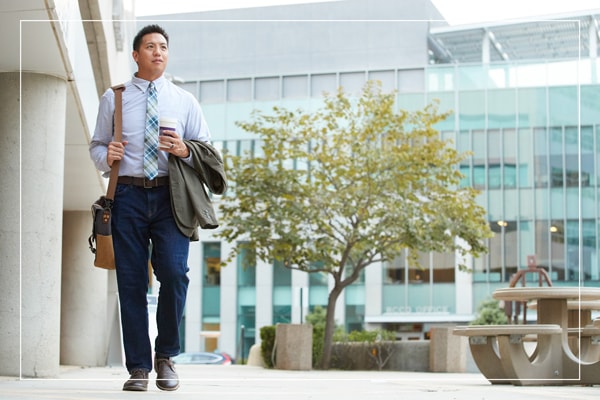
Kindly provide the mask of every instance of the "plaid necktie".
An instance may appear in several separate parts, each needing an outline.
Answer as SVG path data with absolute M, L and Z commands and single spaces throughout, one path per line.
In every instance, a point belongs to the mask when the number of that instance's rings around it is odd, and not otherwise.
M 151 82 L 148 88 L 145 135 L 144 140 L 144 174 L 147 179 L 152 180 L 158 175 L 158 136 L 159 132 L 157 91 L 153 82 Z

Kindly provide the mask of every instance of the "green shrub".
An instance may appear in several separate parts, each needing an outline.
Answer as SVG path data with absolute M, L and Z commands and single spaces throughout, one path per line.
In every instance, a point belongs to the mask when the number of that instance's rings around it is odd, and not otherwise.
M 270 325 L 272 326 L 264 326 L 260 329 L 261 347 L 261 355 L 265 366 L 269 368 L 273 368 L 273 353 L 275 344 L 276 330 L 276 326 Z
M 341 332 L 337 332 L 334 336 L 334 342 L 363 342 L 372 343 L 380 341 L 395 341 L 396 337 L 396 332 L 378 329 L 377 330 L 361 331 L 352 331 L 348 334 Z
M 498 300 L 489 299 L 481 302 L 478 308 L 478 317 L 469 324 L 474 325 L 487 325 L 506 324 L 508 323 L 508 319 L 504 311 L 500 308 Z
M 316 326 L 318 327 L 313 326 L 312 345 L 312 364 L 313 368 L 318 368 L 323 352 L 324 344 L 324 333 L 325 331 L 324 326 Z
M 306 322 L 311 324 L 315 328 L 324 328 L 326 324 L 326 309 L 319 305 L 314 307 L 313 311 L 306 315 L 305 320 Z

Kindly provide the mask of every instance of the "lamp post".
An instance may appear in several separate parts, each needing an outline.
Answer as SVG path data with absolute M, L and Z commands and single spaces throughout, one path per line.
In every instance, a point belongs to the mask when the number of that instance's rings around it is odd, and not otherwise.
M 240 343 L 240 355 L 239 359 L 241 364 L 244 364 L 244 356 L 245 350 L 244 346 L 245 342 L 245 326 L 243 325 L 241 325 L 240 330 L 240 334 L 241 338 Z
M 500 251 L 501 259 L 501 264 L 502 278 L 504 281 L 506 272 L 505 259 L 505 229 L 508 224 L 507 221 L 501 220 L 500 220 L 496 222 L 500 226 L 501 232 L 501 244 L 500 242 L 501 247 Z
M 551 275 L 552 274 L 553 268 L 553 251 L 554 234 L 558 232 L 558 227 L 554 225 L 551 225 L 549 229 L 550 234 L 549 247 L 548 253 L 549 253 L 548 267 L 548 271 Z M 563 263 L 563 267 L 564 271 L 566 277 L 568 277 L 567 263 Z

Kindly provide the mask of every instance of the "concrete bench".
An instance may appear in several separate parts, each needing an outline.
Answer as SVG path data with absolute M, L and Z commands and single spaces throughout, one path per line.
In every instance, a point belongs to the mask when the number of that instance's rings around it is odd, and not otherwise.
M 600 321 L 596 324 L 590 324 L 580 328 L 568 328 L 569 345 L 574 355 L 583 361 L 590 362 L 600 361 Z
M 559 325 L 551 324 L 510 325 L 480 325 L 458 326 L 452 331 L 456 335 L 469 337 L 469 343 L 478 344 L 484 344 L 490 338 L 495 338 L 498 336 L 510 336 L 512 342 L 529 340 L 531 335 L 561 334 L 562 330 Z
M 591 337 L 600 336 L 600 326 L 598 327 L 595 326 L 590 324 L 581 328 L 568 328 L 568 332 L 569 336 L 574 336 Z
M 549 335 L 555 335 L 559 336 L 563 333 L 559 325 L 549 324 L 529 324 L 527 325 L 478 325 L 458 326 L 454 329 L 453 334 L 468 337 L 471 353 L 476 364 L 483 375 L 493 384 L 508 384 L 512 381 L 519 378 L 514 373 L 506 371 L 502 361 L 497 341 L 499 337 L 505 338 L 510 344 L 523 346 L 525 336 L 532 335 L 537 335 L 538 340 L 542 340 Z M 533 362 L 538 355 L 537 346 L 535 352 L 527 357 L 529 362 Z

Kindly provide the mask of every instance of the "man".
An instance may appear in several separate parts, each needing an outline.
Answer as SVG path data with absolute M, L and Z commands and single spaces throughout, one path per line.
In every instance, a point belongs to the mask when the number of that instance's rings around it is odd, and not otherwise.
M 156 386 L 163 390 L 177 390 L 179 381 L 171 358 L 180 352 L 179 327 L 182 317 L 188 288 L 187 265 L 190 238 L 179 230 L 172 211 L 169 186 L 169 157 L 179 157 L 185 163 L 192 164 L 190 150 L 183 141 L 209 142 L 210 133 L 197 100 L 192 95 L 173 84 L 163 76 L 168 60 L 168 35 L 159 25 L 149 25 L 140 30 L 134 39 L 132 56 L 139 68 L 130 81 L 126 82 L 123 94 L 123 142 L 115 142 L 113 136 L 114 91 L 108 89 L 101 98 L 96 126 L 90 147 L 90 155 L 97 168 L 107 175 L 115 161 L 120 160 L 119 177 L 114 199 L 112 228 L 126 365 L 131 377 L 123 386 L 124 391 L 147 391 L 149 373 L 152 369 L 152 349 L 149 336 L 147 300 L 149 257 L 156 278 L 160 283 L 156 320 L 158 332 L 154 345 L 154 368 L 157 374 Z M 166 131 L 159 136 L 157 123 L 159 116 L 178 120 L 176 131 Z

